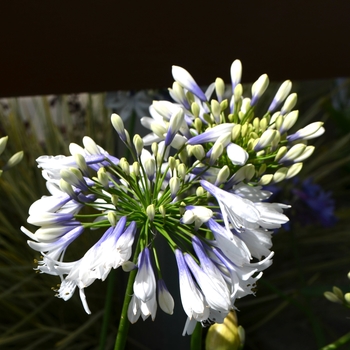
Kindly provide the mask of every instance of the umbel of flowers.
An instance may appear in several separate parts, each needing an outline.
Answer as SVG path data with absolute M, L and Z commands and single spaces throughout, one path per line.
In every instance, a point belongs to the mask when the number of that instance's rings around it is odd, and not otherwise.
M 105 280 L 111 270 L 121 266 L 125 271 L 137 270 L 133 283 L 132 297 L 126 296 L 128 320 L 133 323 L 141 318 L 155 318 L 158 305 L 166 313 L 173 314 L 174 301 L 166 286 L 167 276 L 163 277 L 154 242 L 159 238 L 166 241 L 177 262 L 180 292 L 183 308 L 188 317 L 183 333 L 191 334 L 197 321 L 205 324 L 222 321 L 235 306 L 236 299 L 254 293 L 255 282 L 262 276 L 262 271 L 272 264 L 271 237 L 273 231 L 289 220 L 283 213 L 288 205 L 267 202 L 271 194 L 261 186 L 291 178 L 301 170 L 303 163 L 315 150 L 307 141 L 324 133 L 321 121 L 312 123 L 297 131 L 290 131 L 298 118 L 298 111 L 293 109 L 297 100 L 296 93 L 290 93 L 292 84 L 286 80 L 280 87 L 264 115 L 255 115 L 255 107 L 268 85 L 268 75 L 262 75 L 252 86 L 251 97 L 244 97 L 241 81 L 242 65 L 237 59 L 231 66 L 232 89 L 228 89 L 220 77 L 203 92 L 189 73 L 181 67 L 173 66 L 174 84 L 169 90 L 174 102 L 156 101 L 149 108 L 151 117 L 144 117 L 140 122 L 152 132 L 143 138 L 138 135 L 130 136 L 118 114 L 111 115 L 112 125 L 130 152 L 130 159 L 119 159 L 109 154 L 88 137 L 83 138 L 83 147 L 70 143 L 70 156 L 41 156 L 37 160 L 50 193 L 33 203 L 29 210 L 28 222 L 39 227 L 34 234 L 23 226 L 22 230 L 30 239 L 27 244 L 42 255 L 37 268 L 40 272 L 58 276 L 61 282 L 57 291 L 57 297 L 68 300 L 78 288 L 85 312 L 90 313 L 84 290 L 97 279 Z M 77 261 L 66 261 L 65 254 L 70 245 L 82 235 L 93 234 L 95 228 L 104 228 L 104 233 L 90 249 Z

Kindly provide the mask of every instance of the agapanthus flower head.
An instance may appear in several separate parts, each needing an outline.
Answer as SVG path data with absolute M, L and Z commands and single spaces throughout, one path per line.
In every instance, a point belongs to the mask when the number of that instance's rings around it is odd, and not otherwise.
M 253 84 L 251 97 L 244 97 L 241 83 L 242 65 L 237 59 L 231 66 L 232 95 L 225 99 L 229 90 L 220 77 L 203 92 L 189 72 L 178 66 L 173 67 L 174 83 L 170 92 L 176 102 L 154 101 L 149 110 L 151 117 L 142 118 L 141 123 L 153 132 L 142 139 L 139 135 L 129 135 L 120 116 L 112 114 L 111 122 L 119 137 L 129 150 L 130 158 L 115 158 L 88 137 L 83 138 L 83 147 L 73 144 L 69 145 L 71 156 L 41 156 L 37 161 L 43 172 L 50 195 L 40 199 L 31 206 L 28 222 L 40 227 L 33 233 L 22 227 L 23 232 L 32 240 L 27 243 L 44 257 L 37 264 L 40 272 L 59 276 L 61 284 L 57 291 L 57 297 L 68 300 L 78 287 L 84 310 L 90 313 L 84 290 L 97 279 L 104 281 L 111 270 L 122 266 L 125 271 L 134 270 L 133 291 L 125 296 L 129 303 L 126 315 L 132 323 L 141 318 L 155 318 L 158 304 L 165 313 L 173 314 L 174 301 L 165 284 L 169 276 L 162 276 L 163 261 L 158 258 L 155 240 L 164 239 L 173 253 L 178 267 L 181 299 L 187 318 L 184 333 L 191 333 L 196 322 L 203 323 L 222 322 L 227 314 L 234 309 L 236 299 L 254 293 L 254 287 L 265 269 L 272 264 L 272 232 L 288 221 L 284 212 L 290 206 L 279 203 L 267 202 L 272 193 L 262 189 L 262 185 L 280 182 L 294 176 L 301 170 L 302 164 L 313 152 L 314 147 L 307 144 L 308 140 L 318 136 L 323 132 L 322 123 L 313 123 L 289 135 L 299 113 L 292 110 L 296 98 L 289 94 L 292 84 L 288 81 L 282 84 L 268 110 L 262 117 L 254 111 L 268 85 L 268 75 L 263 75 Z M 99 228 L 105 233 L 75 261 L 65 261 L 66 251 L 74 249 L 72 244 L 88 231 Z M 83 207 L 89 207 L 89 215 L 83 211 Z M 283 110 L 275 111 L 280 104 Z

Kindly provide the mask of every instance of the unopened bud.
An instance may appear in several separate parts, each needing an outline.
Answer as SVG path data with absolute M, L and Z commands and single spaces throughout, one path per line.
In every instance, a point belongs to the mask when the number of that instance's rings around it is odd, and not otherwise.
M 155 208 L 154 204 L 149 205 L 146 209 L 146 212 L 147 216 L 151 222 L 152 220 L 153 222 L 155 215 Z
M 144 145 L 142 138 L 139 136 L 141 135 L 135 134 L 133 138 L 133 141 L 136 152 L 138 156 L 140 156 Z
M 204 159 L 205 155 L 205 153 L 204 149 L 202 145 L 196 145 L 191 148 L 191 152 L 196 158 L 196 159 L 200 160 Z
M 6 164 L 3 169 L 6 170 L 11 168 L 18 164 L 23 158 L 23 151 L 19 151 L 10 157 L 10 158 Z
M 303 163 L 296 163 L 289 167 L 286 177 L 286 179 L 287 179 L 291 178 L 297 175 L 301 170 L 303 166 Z
M 1 137 L 0 140 L 0 155 L 2 154 L 6 147 L 8 139 L 8 136 L 3 136 L 5 137 Z
M 220 78 L 216 78 L 215 83 L 215 88 L 217 97 L 219 102 L 222 101 L 224 93 L 225 93 L 225 85 L 224 81 Z
M 183 180 L 185 179 L 186 175 L 186 165 L 182 163 L 178 165 L 177 169 L 177 173 L 179 177 Z
M 105 168 L 101 167 L 97 172 L 98 181 L 99 181 L 104 188 L 108 188 L 109 186 L 109 179 L 107 174 Z
M 230 174 L 230 170 L 228 166 L 226 165 L 222 168 L 221 168 L 217 176 L 217 178 L 215 182 L 215 186 L 218 186 L 223 183 L 227 180 Z
M 112 211 L 109 211 L 107 214 L 107 218 L 110 223 L 112 227 L 116 226 L 118 219 L 117 221 L 117 217 L 116 212 Z
M 276 183 L 283 181 L 286 177 L 287 175 L 288 169 L 287 167 L 283 167 L 279 169 L 278 169 L 273 176 L 273 182 Z
M 130 175 L 130 167 L 129 163 L 126 159 L 126 157 L 125 159 L 124 157 L 120 159 L 119 165 L 127 177 L 128 176 Z
M 271 174 L 266 174 L 262 176 L 258 183 L 258 185 L 264 186 L 269 184 L 272 180 L 273 179 L 273 175 Z
M 180 186 L 180 179 L 177 177 L 172 177 L 169 181 L 169 186 L 172 198 L 175 198 L 179 190 Z
M 288 113 L 293 109 L 297 102 L 297 94 L 295 93 L 293 93 L 289 95 L 284 104 L 281 110 L 281 114 L 284 115 L 287 113 Z

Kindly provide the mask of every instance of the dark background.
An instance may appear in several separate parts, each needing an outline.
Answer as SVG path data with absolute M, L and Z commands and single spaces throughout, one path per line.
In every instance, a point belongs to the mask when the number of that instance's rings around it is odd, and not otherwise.
M 87 92 L 169 87 L 171 83 L 171 64 L 186 67 L 201 85 L 210 83 L 218 76 L 229 82 L 229 66 L 234 59 L 239 58 L 244 63 L 243 82 L 249 82 L 264 72 L 269 74 L 271 80 L 279 81 L 288 78 L 294 80 L 319 79 L 350 75 L 349 35 L 350 31 L 350 2 L 329 0 L 267 1 L 228 1 L 177 1 L 47 0 L 13 0 L 0 2 L 1 19 L 0 23 L 1 47 L 0 63 L 1 71 L 0 97 L 9 96 Z

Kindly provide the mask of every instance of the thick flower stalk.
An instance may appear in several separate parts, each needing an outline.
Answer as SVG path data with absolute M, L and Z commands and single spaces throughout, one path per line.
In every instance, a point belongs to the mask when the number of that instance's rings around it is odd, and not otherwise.
M 23 232 L 31 239 L 28 244 L 43 255 L 36 268 L 41 272 L 57 276 L 62 280 L 56 295 L 67 301 L 78 288 L 84 309 L 90 313 L 84 290 L 97 279 L 105 280 L 111 270 L 122 266 L 125 271 L 137 270 L 133 285 L 133 294 L 128 300 L 127 316 L 132 323 L 141 318 L 155 318 L 158 304 L 165 313 L 173 314 L 174 301 L 166 285 L 167 276 L 162 276 L 162 261 L 159 261 L 154 243 L 156 239 L 165 239 L 177 263 L 182 304 L 187 317 L 184 334 L 192 332 L 196 323 L 200 322 L 204 325 L 223 321 L 230 311 L 235 309 L 235 299 L 254 293 L 256 283 L 266 268 L 272 264 L 272 232 L 288 221 L 284 212 L 288 205 L 267 202 L 272 193 L 261 186 L 294 177 L 315 148 L 306 143 L 324 132 L 322 123 L 313 123 L 295 132 L 290 132 L 298 117 L 298 112 L 293 110 L 296 100 L 295 94 L 289 94 L 292 86 L 289 81 L 282 84 L 266 112 L 261 118 L 255 114 L 255 108 L 268 85 L 268 75 L 261 76 L 253 85 L 251 98 L 244 98 L 241 83 L 241 62 L 235 61 L 231 68 L 232 92 L 219 77 L 204 93 L 189 73 L 181 67 L 173 66 L 174 83 L 170 92 L 175 102 L 157 101 L 150 106 L 151 117 L 144 117 L 141 123 L 153 131 L 142 139 L 139 135 L 130 136 L 118 114 L 111 115 L 112 126 L 131 153 L 131 159 L 113 157 L 87 137 L 83 139 L 84 148 L 74 144 L 70 145 L 71 156 L 41 156 L 37 161 L 43 172 L 50 195 L 37 200 L 30 208 L 28 222 L 41 227 L 34 233 L 22 227 Z M 79 240 L 82 235 L 93 235 L 96 228 L 104 229 L 104 233 L 89 250 L 75 261 L 65 261 L 66 251 L 74 251 L 72 243 Z M 130 262 L 133 250 L 140 253 Z

